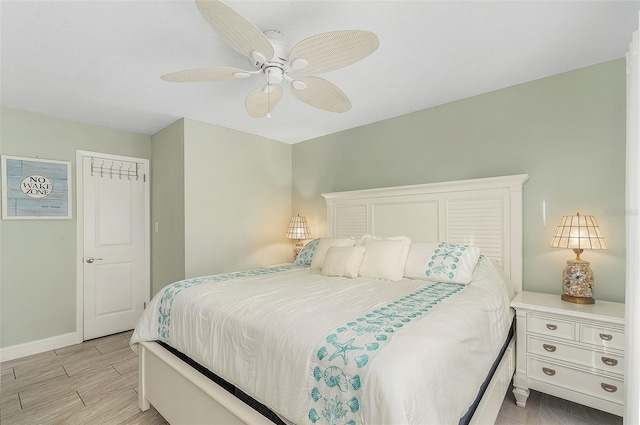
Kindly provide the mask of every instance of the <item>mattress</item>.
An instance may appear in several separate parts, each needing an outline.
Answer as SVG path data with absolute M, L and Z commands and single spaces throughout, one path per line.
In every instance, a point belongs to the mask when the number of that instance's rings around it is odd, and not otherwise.
M 291 266 L 185 280 L 164 288 L 151 301 L 132 336 L 132 346 L 141 341 L 163 341 L 207 368 L 292 423 L 370 424 L 409 423 L 432 424 L 457 423 L 469 408 L 507 336 L 511 321 L 509 302 L 511 291 L 510 284 L 497 264 L 485 258 L 479 262 L 470 285 L 443 284 L 414 279 L 392 282 L 360 278 L 353 279 L 326 277 L 308 268 Z

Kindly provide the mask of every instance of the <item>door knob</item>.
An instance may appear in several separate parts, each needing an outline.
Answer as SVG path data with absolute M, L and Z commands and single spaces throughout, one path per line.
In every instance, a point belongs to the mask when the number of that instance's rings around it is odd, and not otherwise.
M 87 257 L 86 260 L 87 263 L 94 263 L 92 262 L 96 261 L 102 260 L 102 258 L 99 258 Z

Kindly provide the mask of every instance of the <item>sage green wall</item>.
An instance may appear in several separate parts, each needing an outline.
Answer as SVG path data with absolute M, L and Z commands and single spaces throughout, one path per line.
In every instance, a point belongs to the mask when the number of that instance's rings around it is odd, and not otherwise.
M 547 247 L 560 216 L 577 212 L 596 215 L 609 245 L 609 251 L 588 251 L 582 256 L 591 261 L 596 274 L 596 299 L 624 301 L 625 226 L 624 222 L 625 124 L 625 62 L 621 59 L 470 98 L 305 142 L 291 145 L 187 119 L 180 121 L 151 137 L 0 107 L 0 154 L 71 161 L 75 182 L 75 153 L 77 149 L 152 159 L 152 223 L 159 222 L 159 233 L 152 233 L 153 292 L 177 278 L 252 268 L 291 260 L 291 243 L 283 237 L 292 211 L 306 215 L 315 236 L 326 232 L 326 208 L 321 193 L 327 192 L 525 173 L 531 176 L 524 189 L 524 239 L 525 289 L 560 294 L 560 273 L 571 252 Z M 73 204 L 73 220 L 0 221 L 0 348 L 75 332 L 76 307 L 76 212 Z
M 75 184 L 72 185 L 73 196 L 72 200 L 73 220 L 0 220 L 0 348 L 76 332 L 76 231 Z M 145 158 L 151 158 L 151 144 L 149 136 L 137 134 L 0 107 L 0 154 L 68 161 L 72 162 L 73 179 L 75 183 L 75 163 L 76 149 Z
M 71 161 L 74 181 L 76 149 L 151 159 L 152 244 L 152 289 L 153 295 L 165 285 L 185 277 L 260 267 L 265 265 L 291 261 L 291 242 L 283 237 L 291 214 L 291 145 L 187 119 L 180 120 L 150 137 L 2 107 L 0 111 L 0 150 L 1 154 Z M 0 221 L 0 348 L 76 332 L 76 237 L 75 184 L 73 184 L 73 220 L 40 220 Z M 157 221 L 159 232 L 153 232 Z
M 185 202 L 185 277 L 191 277 L 238 270 L 244 270 L 292 260 L 291 242 L 284 237 L 291 214 L 291 145 L 233 130 L 184 118 Z
M 473 97 L 293 145 L 293 211 L 306 215 L 314 235 L 326 234 L 326 206 L 320 193 L 526 173 L 531 177 L 524 187 L 524 286 L 526 290 L 561 294 L 561 273 L 566 261 L 574 256 L 572 251 L 548 248 L 553 232 L 561 217 L 579 212 L 597 216 L 610 250 L 585 252 L 582 257 L 590 261 L 596 277 L 595 295 L 597 299 L 623 301 L 625 288 L 625 129 L 626 101 L 625 60 L 620 59 Z
M 151 166 L 151 264 L 151 277 L 152 295 L 168 284 L 185 278 L 185 230 L 184 171 L 184 120 L 180 120 L 151 136 L 152 151 Z M 156 223 L 158 231 L 154 232 Z

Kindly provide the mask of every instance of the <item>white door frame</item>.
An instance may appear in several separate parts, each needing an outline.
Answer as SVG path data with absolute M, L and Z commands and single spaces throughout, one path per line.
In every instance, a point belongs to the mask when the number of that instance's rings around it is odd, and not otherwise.
M 640 252 L 640 218 L 639 213 L 640 205 L 640 53 L 640 29 L 634 32 L 627 57 L 627 134 L 626 157 L 626 289 L 625 297 L 626 317 L 626 336 L 625 357 L 626 361 L 625 380 L 626 393 L 624 423 L 628 425 L 640 423 L 640 367 L 637 362 L 632 360 L 640 358 L 640 312 L 640 279 L 638 275 L 640 271 L 640 265 L 636 262 L 637 256 Z
M 83 165 L 83 157 L 98 157 L 113 160 L 136 162 L 140 162 L 145 164 L 146 178 L 149 184 L 145 185 L 144 202 L 145 216 L 144 220 L 145 232 L 145 280 L 150 288 L 150 192 L 149 161 L 148 159 L 109 154 L 82 150 L 76 150 L 76 206 L 77 228 L 76 269 L 76 285 L 77 289 L 76 294 L 76 342 L 79 343 L 83 341 L 84 333 L 84 283 L 83 275 L 84 259 L 84 211 L 83 204 L 84 200 L 83 191 L 83 177 L 82 173 Z M 148 304 L 150 297 L 150 289 L 145 300 Z

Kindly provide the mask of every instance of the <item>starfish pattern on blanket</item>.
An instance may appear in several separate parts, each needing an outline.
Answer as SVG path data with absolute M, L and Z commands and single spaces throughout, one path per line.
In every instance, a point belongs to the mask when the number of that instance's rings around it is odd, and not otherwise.
M 355 340 L 355 337 L 344 343 L 336 342 L 334 338 L 330 341 L 326 341 L 331 343 L 337 350 L 329 357 L 329 362 L 337 357 L 342 357 L 346 366 L 348 361 L 347 354 L 348 352 L 354 350 L 363 350 L 365 347 L 355 347 L 352 345 Z M 337 337 L 334 333 L 331 336 Z
M 313 425 L 320 421 L 329 425 L 359 425 L 364 423 L 361 402 L 364 370 L 395 332 L 427 314 L 439 303 L 466 288 L 458 284 L 433 283 L 367 313 L 338 327 L 325 338 L 312 360 L 312 369 L 309 382 L 310 408 L 306 417 Z

